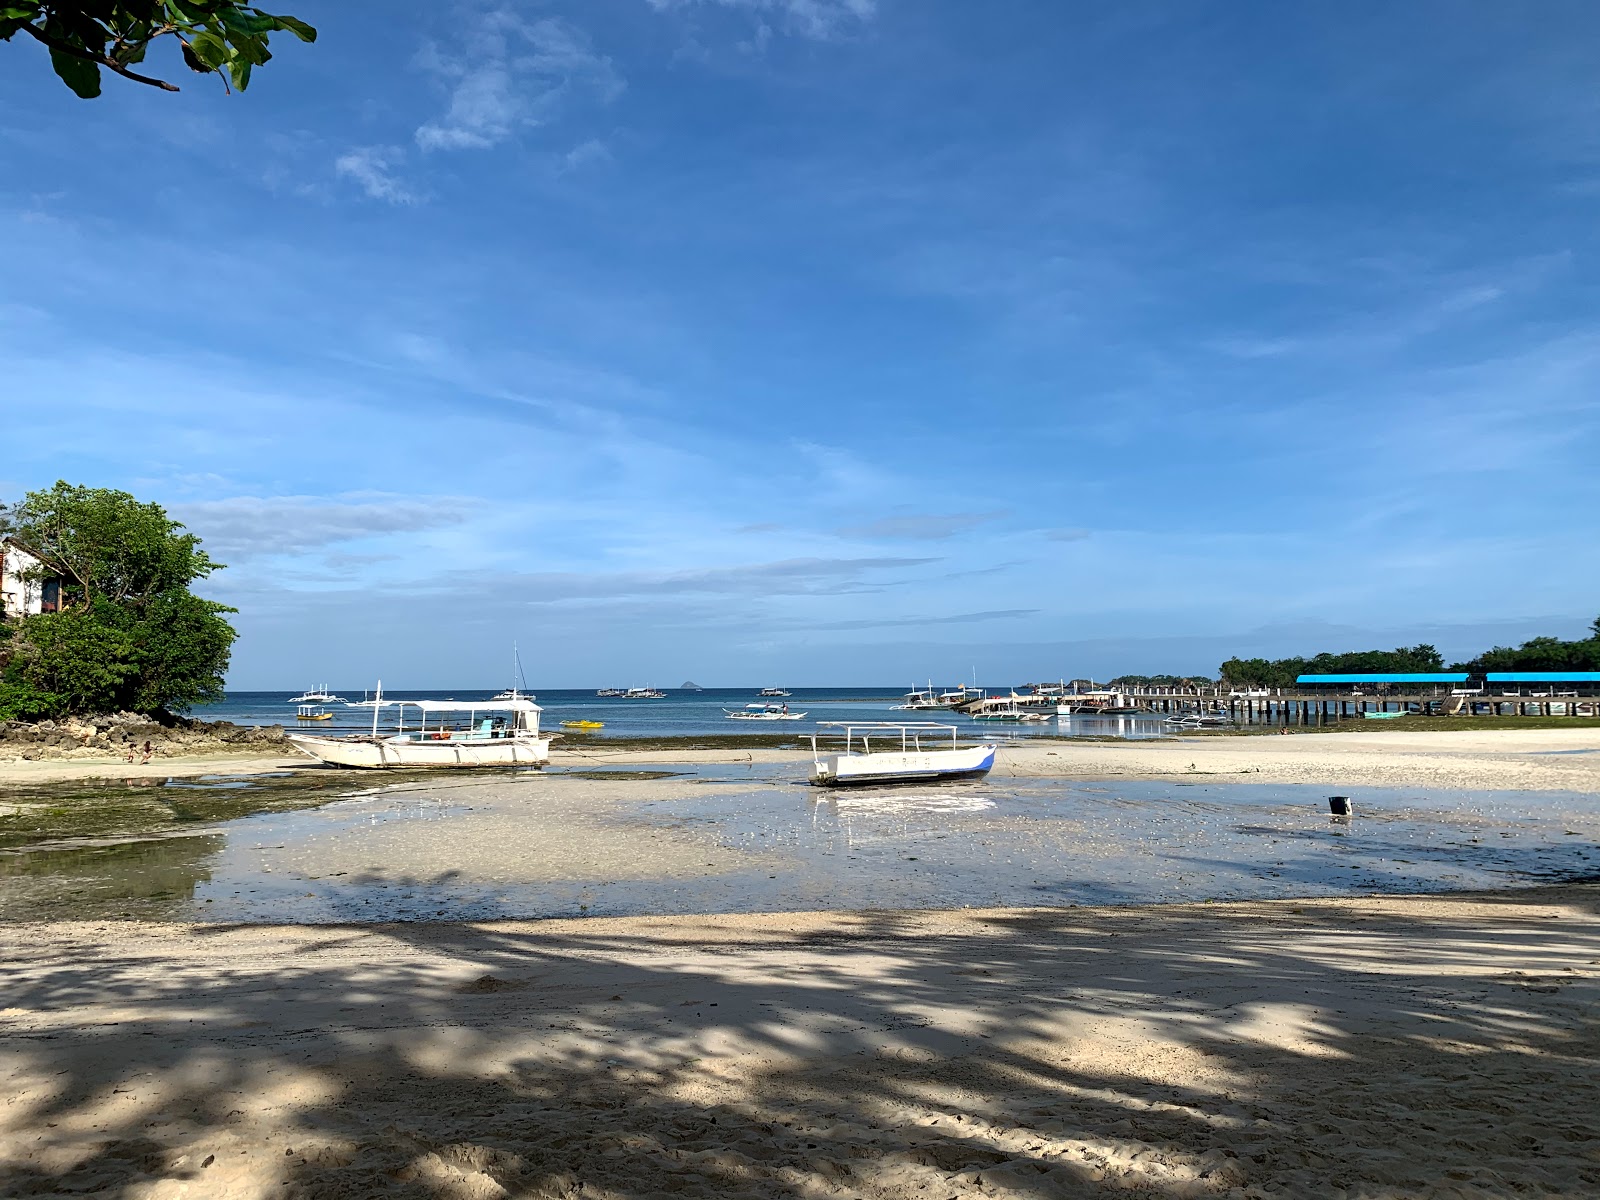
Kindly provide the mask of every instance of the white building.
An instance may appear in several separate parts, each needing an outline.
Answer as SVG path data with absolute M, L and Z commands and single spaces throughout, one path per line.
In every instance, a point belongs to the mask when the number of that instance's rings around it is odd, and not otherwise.
M 11 537 L 0 538 L 0 618 L 14 618 L 57 611 L 60 601 L 60 585 L 58 580 L 26 577 L 43 565 L 40 559 Z

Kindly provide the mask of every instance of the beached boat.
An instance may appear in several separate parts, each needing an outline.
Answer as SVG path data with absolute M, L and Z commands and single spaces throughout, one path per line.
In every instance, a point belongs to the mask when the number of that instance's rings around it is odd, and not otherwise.
M 814 758 L 811 782 L 824 787 L 982 777 L 993 767 L 997 747 L 992 743 L 965 747 L 959 746 L 957 726 L 925 722 L 820 722 L 811 737 Z M 843 749 L 833 752 L 819 747 L 819 737 L 843 737 Z M 876 736 L 879 748 L 874 750 L 871 743 Z
M 373 709 L 372 733 L 343 737 L 291 734 L 286 737 L 299 751 L 330 765 L 360 768 L 417 768 L 540 765 L 548 761 L 550 738 L 539 734 L 540 706 L 525 698 L 509 701 L 398 700 L 382 698 L 381 683 L 375 698 L 348 706 Z M 380 715 L 391 708 L 398 714 L 398 731 L 392 734 L 379 733 Z M 407 716 L 414 712 L 418 719 L 417 729 L 408 732 L 404 727 Z
M 1382 720 L 1391 720 L 1406 717 L 1411 715 L 1408 711 L 1402 710 L 1400 711 L 1368 711 L 1363 714 L 1365 719 Z
M 315 721 L 331 720 L 332 716 L 331 712 L 313 705 L 300 705 L 296 714 L 296 720 Z
M 325 685 L 309 688 L 300 695 L 289 699 L 288 703 L 297 705 L 312 704 L 341 703 L 345 702 L 343 698 L 328 691 Z
M 806 716 L 806 712 L 790 712 L 786 705 L 767 703 L 765 704 L 750 704 L 739 710 L 724 709 L 726 719 L 761 721 L 798 720 Z

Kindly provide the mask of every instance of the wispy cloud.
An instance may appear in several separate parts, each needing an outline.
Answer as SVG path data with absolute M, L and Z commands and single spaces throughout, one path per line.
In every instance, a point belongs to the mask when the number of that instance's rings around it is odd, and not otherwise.
M 755 596 L 790 595 L 823 595 L 859 591 L 872 585 L 867 577 L 874 572 L 915 567 L 937 562 L 936 558 L 885 557 L 833 558 L 812 557 L 743 565 L 673 572 L 549 572 L 508 576 L 499 584 L 483 582 L 484 589 L 499 586 L 508 589 L 527 602 L 542 603 L 587 599 L 701 594 Z
M 918 617 L 910 616 L 888 619 L 866 619 L 814 624 L 807 627 L 819 631 L 842 631 L 974 623 L 1017 618 L 1036 615 L 1042 610 L 1036 609 L 995 610 L 931 617 Z
M 336 174 L 353 180 L 358 183 L 369 197 L 395 204 L 410 204 L 417 202 L 417 195 L 396 177 L 395 170 L 404 160 L 404 150 L 393 146 L 371 146 L 354 149 L 340 156 L 335 163 Z
M 421 64 L 450 88 L 446 111 L 417 128 L 414 141 L 423 151 L 484 149 L 505 141 L 520 128 L 550 123 L 568 98 L 581 92 L 606 103 L 621 93 L 625 84 L 609 58 L 594 52 L 585 33 L 556 17 L 527 20 L 506 8 L 485 13 L 452 51 L 430 45 L 420 57 Z
M 243 560 L 281 554 L 292 554 L 334 544 L 397 533 L 409 533 L 452 525 L 465 520 L 474 502 L 450 497 L 424 499 L 367 495 L 358 497 L 245 496 L 175 505 L 172 514 L 192 529 L 203 533 L 206 550 L 222 557 Z M 381 561 L 371 556 L 360 556 L 363 561 Z M 351 555 L 344 555 L 345 562 L 356 561 Z
M 886 517 L 867 523 L 839 528 L 836 532 L 848 537 L 924 540 L 943 540 L 971 530 L 1007 515 L 1003 510 L 976 513 L 934 514 L 909 514 Z
M 877 0 L 647 0 L 651 7 L 658 11 L 682 10 L 695 7 L 708 6 L 747 11 L 763 19 L 756 35 L 762 45 L 770 36 L 771 26 L 766 23 L 769 17 L 786 33 L 817 40 L 828 40 L 858 29 L 876 15 Z

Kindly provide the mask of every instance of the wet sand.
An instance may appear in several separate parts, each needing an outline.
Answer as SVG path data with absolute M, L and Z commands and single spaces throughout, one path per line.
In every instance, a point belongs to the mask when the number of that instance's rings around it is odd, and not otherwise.
M 0 1043 L 0 1163 L 10 1196 L 101 1193 L 142 1197 L 813 1197 L 1294 1196 L 1572 1196 L 1600 1194 L 1600 887 L 1569 886 L 1512 893 L 1099 909 L 884 912 L 331 927 L 251 927 L 62 923 L 0 927 L 6 981 Z
M 1238 781 L 1574 791 L 1600 790 L 1600 729 L 1465 730 L 1409 733 L 1399 730 L 1321 734 L 1181 737 L 1156 741 L 1098 742 L 1040 739 L 1004 744 L 997 762 L 996 775 L 1096 779 L 1160 779 L 1207 776 Z M 231 755 L 160 759 L 142 768 L 111 760 L 0 761 L 0 786 L 92 779 L 135 779 L 321 768 L 301 756 Z M 800 764 L 809 761 L 810 751 L 752 750 L 664 750 L 566 746 L 556 745 L 552 765 L 626 766 L 641 763 L 740 763 Z

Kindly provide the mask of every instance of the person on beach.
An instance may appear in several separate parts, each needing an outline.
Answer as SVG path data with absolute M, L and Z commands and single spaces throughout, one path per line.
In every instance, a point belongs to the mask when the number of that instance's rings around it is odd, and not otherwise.
M 125 761 L 130 764 L 134 762 L 138 748 L 130 746 L 126 755 Z
M 142 755 L 139 765 L 145 765 L 149 763 L 153 754 L 153 749 L 151 744 L 148 740 L 143 744 Z M 132 755 L 130 754 L 130 762 Z

